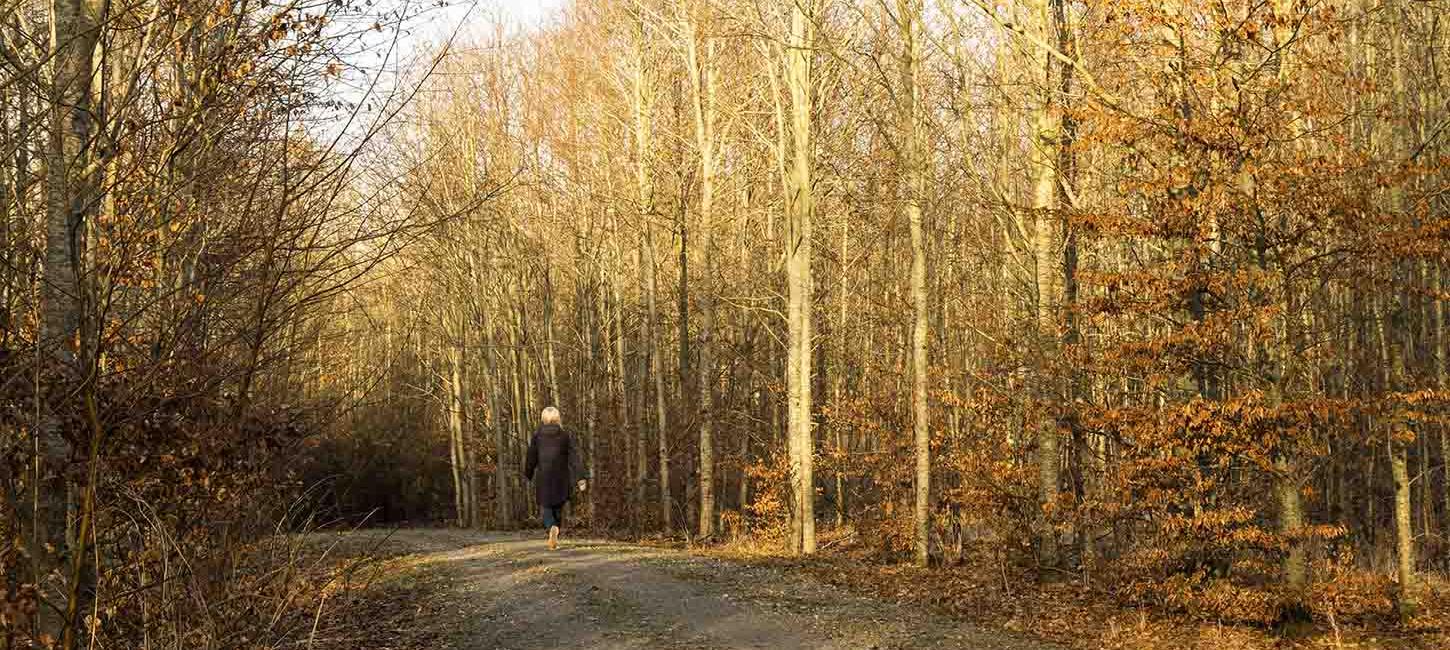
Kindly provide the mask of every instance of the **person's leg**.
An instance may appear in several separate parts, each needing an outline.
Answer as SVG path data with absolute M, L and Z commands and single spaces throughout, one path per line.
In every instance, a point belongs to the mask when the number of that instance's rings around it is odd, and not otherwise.
M 548 547 L 551 551 L 557 547 L 557 540 L 559 532 L 559 507 L 540 506 L 543 517 L 543 522 L 548 531 Z

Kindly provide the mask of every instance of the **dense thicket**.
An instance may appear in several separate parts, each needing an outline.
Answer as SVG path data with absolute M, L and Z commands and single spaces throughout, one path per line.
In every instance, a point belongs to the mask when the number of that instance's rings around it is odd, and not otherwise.
M 418 218 L 443 222 L 352 315 L 388 332 L 339 349 L 365 378 L 383 373 L 357 417 L 356 432 L 412 426 L 414 445 L 447 446 L 459 524 L 512 526 L 530 513 L 518 467 L 540 408 L 556 403 L 589 446 L 596 482 L 581 510 L 599 527 L 705 535 L 753 533 L 810 553 L 817 523 L 851 526 L 882 554 L 954 561 L 975 547 L 1005 549 L 1016 560 L 1113 586 L 1120 595 L 1232 619 L 1266 620 L 1326 604 L 1365 611 L 1414 608 L 1417 573 L 1444 569 L 1450 520 L 1445 405 L 1445 12 L 1440 2 L 1068 2 L 577 0 L 534 35 L 490 34 L 448 61 L 398 158 L 416 169 L 402 202 Z
M 22 1 L 0 5 L 0 567 L 0 648 L 99 647 L 195 648 L 266 647 L 300 639 L 312 628 L 306 608 L 326 584 L 311 578 L 297 539 L 277 534 L 309 528 L 296 454 L 356 398 L 333 378 L 322 348 L 332 344 L 328 320 L 350 308 L 352 292 L 408 240 L 407 216 L 391 208 L 398 184 L 376 174 L 369 145 L 406 97 L 406 89 L 382 75 L 382 65 L 398 63 L 388 44 L 411 12 L 367 10 L 359 3 L 246 0 Z

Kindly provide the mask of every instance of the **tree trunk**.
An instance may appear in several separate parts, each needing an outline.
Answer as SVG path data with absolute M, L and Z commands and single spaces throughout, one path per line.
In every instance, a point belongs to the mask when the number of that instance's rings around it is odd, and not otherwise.
M 1445 303 L 1444 262 L 1435 261 L 1435 296 L 1433 314 L 1433 329 L 1435 352 L 1433 356 L 1435 384 L 1438 390 L 1446 390 L 1446 364 L 1450 351 L 1447 347 L 1445 332 Z M 1440 428 L 1440 444 L 1441 450 L 1443 499 L 1442 532 L 1450 538 L 1450 428 L 1442 424 Z
M 841 230 L 839 258 L 843 266 L 839 278 L 838 299 L 839 305 L 835 339 L 838 346 L 837 360 L 843 366 L 835 373 L 833 393 L 834 401 L 837 406 L 844 404 L 844 394 L 847 369 L 845 365 L 847 346 L 847 308 L 848 304 L 847 283 L 847 275 L 844 265 L 848 257 L 848 238 L 849 227 L 843 222 Z M 850 446 L 848 440 L 847 428 L 839 418 L 831 420 L 835 449 L 839 459 L 835 475 L 836 527 L 843 527 L 849 518 L 848 491 L 848 477 L 845 468 L 849 463 Z
M 697 21 L 690 21 L 686 42 L 688 65 L 694 100 L 696 146 L 699 152 L 701 173 L 700 210 L 704 272 L 698 292 L 701 314 L 697 387 L 699 391 L 698 399 L 700 512 L 699 517 L 699 535 L 707 539 L 714 534 L 715 517 L 714 396 L 713 338 L 715 325 L 714 238 L 715 117 L 715 41 L 707 34 L 703 36 L 705 44 L 702 58 L 699 46 L 700 36 Z M 686 334 L 682 325 L 682 338 Z
M 813 200 L 812 196 L 811 113 L 813 104 L 811 62 L 813 45 L 813 1 L 800 0 L 793 3 L 790 32 L 785 61 L 785 77 L 791 100 L 791 162 L 786 181 L 788 233 L 786 244 L 790 328 L 787 378 L 789 394 L 789 420 L 796 519 L 791 546 L 799 554 L 810 554 L 815 552 L 812 411 L 812 319 L 813 285 L 811 264 Z
M 51 50 L 53 54 L 48 147 L 45 158 L 46 215 L 43 278 L 41 286 L 40 333 L 51 357 L 59 361 L 67 376 L 80 376 L 88 360 L 84 322 L 86 310 L 81 264 L 86 258 L 84 237 L 101 193 L 101 179 L 91 146 L 97 126 L 92 86 L 99 62 L 96 56 L 102 27 L 96 21 L 101 12 L 93 0 L 51 0 Z M 58 559 L 49 555 L 63 551 L 73 559 L 65 596 L 45 592 L 41 596 L 53 603 L 66 602 L 61 621 L 51 620 L 52 608 L 42 608 L 41 629 L 61 638 L 61 647 L 71 650 L 81 642 L 82 574 L 80 569 L 90 556 L 85 550 L 86 536 L 70 534 L 71 514 L 88 517 L 90 513 L 71 513 L 73 486 L 63 466 L 72 457 L 72 448 L 60 422 L 51 416 L 37 423 L 35 469 L 31 549 L 38 569 Z M 48 472 L 59 478 L 52 480 L 40 479 Z
M 489 405 L 492 428 L 492 444 L 495 455 L 495 517 L 494 526 L 498 528 L 509 528 L 512 524 L 512 508 L 509 485 L 509 452 L 506 447 L 506 421 L 502 416 L 500 393 L 502 388 L 493 322 L 488 322 L 483 327 L 486 338 L 486 348 L 484 352 L 487 358 Z
M 687 435 L 690 423 L 691 403 L 694 397 L 689 385 L 695 379 L 691 362 L 688 298 L 689 290 L 688 267 L 688 208 L 687 173 L 679 172 L 677 225 L 680 241 L 678 260 L 678 291 L 677 312 L 678 352 L 677 356 L 678 368 L 678 404 L 680 416 L 680 425 Z M 683 508 L 686 518 L 681 527 L 688 532 L 692 527 L 690 518 L 697 513 L 692 507 L 689 482 L 693 474 L 693 456 L 686 456 L 683 474 Z M 681 137 L 678 141 L 677 159 L 682 168 L 686 158 L 684 151 L 685 140 Z M 683 121 L 677 110 L 676 117 L 678 121 Z M 679 107 L 681 102 L 677 101 L 675 106 Z
M 96 9 L 90 0 L 53 0 L 51 7 L 53 24 L 51 50 L 55 52 L 49 142 L 46 160 L 46 234 L 41 316 L 44 339 L 72 356 L 77 349 L 83 306 L 78 265 L 84 257 L 84 235 L 90 215 L 98 203 L 100 189 L 97 177 L 89 170 L 91 153 L 89 149 L 96 127 L 92 104 L 93 55 L 99 44 L 100 26 L 96 24 Z
M 897 13 L 903 46 L 901 58 L 901 105 L 899 110 L 901 167 L 905 175 L 904 207 L 910 230 L 912 253 L 910 284 L 914 315 L 911 343 L 912 386 L 911 391 L 915 457 L 914 547 L 916 564 L 926 566 L 929 562 L 929 534 L 931 458 L 927 397 L 928 371 L 928 318 L 925 239 L 923 232 L 922 204 L 925 191 L 925 156 L 920 112 L 922 106 L 920 33 L 921 9 L 916 0 L 897 0 Z
M 1288 538 L 1288 551 L 1284 561 L 1285 582 L 1292 592 L 1300 592 L 1308 585 L 1308 563 L 1303 543 L 1298 538 L 1306 523 L 1298 482 L 1294 478 L 1296 472 L 1287 453 L 1282 451 L 1275 459 L 1274 464 L 1276 475 L 1274 487 L 1280 510 L 1279 516 L 1280 532 Z
M 458 347 L 451 347 L 448 356 L 448 373 L 446 406 L 447 414 L 446 420 L 450 444 L 450 464 L 454 489 L 456 523 L 459 527 L 466 528 L 472 525 L 469 515 L 468 489 L 466 475 L 467 470 L 462 417 L 462 407 L 463 394 L 461 374 L 462 358 Z
M 1060 471 L 1059 432 L 1057 419 L 1050 411 L 1057 405 L 1056 382 L 1049 369 L 1051 356 L 1055 349 L 1057 309 L 1060 304 L 1060 230 L 1055 199 L 1058 191 L 1057 169 L 1059 129 L 1052 72 L 1054 61 L 1045 49 L 1034 49 L 1033 68 L 1040 71 L 1037 82 L 1041 96 L 1034 108 L 1032 122 L 1035 142 L 1030 162 L 1033 178 L 1034 249 L 1037 299 L 1038 377 L 1039 400 L 1048 412 L 1042 415 L 1038 428 L 1038 464 L 1039 502 L 1045 512 L 1039 524 L 1041 562 L 1046 566 L 1055 566 L 1058 562 L 1057 538 L 1048 511 L 1059 493 Z M 1037 36 L 1047 43 L 1055 33 L 1049 0 L 1034 0 L 1029 7 L 1029 23 Z
M 1397 565 L 1397 574 L 1399 581 L 1399 597 L 1398 608 L 1402 617 L 1407 619 L 1416 613 L 1418 606 L 1413 542 L 1411 502 L 1410 497 L 1411 486 L 1407 466 L 1407 454 L 1406 445 L 1398 439 L 1399 430 L 1391 430 L 1388 447 L 1394 485 L 1395 510 L 1394 515 L 1396 535 Z
M 635 17 L 633 91 L 632 95 L 636 204 L 640 227 L 647 235 L 653 215 L 653 190 L 650 166 L 651 116 L 652 91 L 649 78 L 647 33 L 644 22 L 645 18 L 641 13 Z M 637 438 L 637 467 L 636 500 L 637 516 L 643 518 L 645 503 L 645 479 L 648 467 L 646 442 L 647 416 L 644 400 L 645 384 L 650 373 L 649 359 L 657 355 L 652 331 L 654 318 L 652 276 L 652 254 L 645 257 L 643 249 L 645 242 L 641 239 L 638 259 L 642 301 L 647 294 L 651 303 L 646 341 L 641 347 L 637 415 L 640 425 Z M 665 433 L 662 426 L 658 434 L 663 437 Z M 650 265 L 647 278 L 645 265 Z M 654 373 L 658 380 L 658 368 Z
M 514 321 L 509 326 L 509 342 L 513 358 L 512 386 L 513 400 L 514 450 L 518 468 L 523 468 L 526 461 L 526 451 L 530 436 L 530 425 L 531 415 L 527 396 L 529 391 L 523 335 L 524 317 L 521 309 L 510 306 Z M 534 491 L 528 489 L 521 474 L 516 473 L 515 477 L 519 484 L 521 498 L 518 506 L 527 515 L 531 510 L 535 496 Z
M 1394 490 L 1394 509 L 1393 514 L 1397 558 L 1398 596 L 1398 608 L 1402 618 L 1410 618 L 1418 608 L 1414 557 L 1410 478 L 1408 474 L 1408 466 L 1406 438 L 1414 440 L 1413 429 L 1409 428 L 1402 408 L 1396 407 L 1383 424 Z M 1385 386 L 1390 400 L 1397 401 L 1404 390 L 1406 358 L 1410 343 L 1405 327 L 1403 307 L 1396 296 L 1394 304 L 1377 310 L 1376 326 L 1383 360 Z
M 583 378 L 587 402 L 583 407 L 586 413 L 585 438 L 585 471 L 592 484 L 596 476 L 597 435 L 598 407 L 598 381 L 599 333 L 593 316 L 586 316 L 588 322 L 584 325 L 587 329 L 587 359 L 586 363 L 587 373 Z M 592 520 L 595 510 L 595 490 L 590 489 L 583 495 L 585 510 Z M 586 313 L 591 312 L 590 306 L 585 306 Z
M 1411 492 L 1412 486 L 1408 473 L 1408 448 L 1419 434 L 1416 428 L 1403 421 L 1404 417 L 1397 413 L 1390 423 L 1389 440 L 1390 461 L 1395 491 L 1395 518 L 1399 593 L 1399 610 L 1402 618 L 1409 619 L 1418 609 L 1418 592 L 1415 571 Z M 1399 401 L 1401 394 L 1409 390 L 1407 371 L 1413 352 L 1413 341 L 1408 320 L 1410 306 L 1408 273 L 1402 262 L 1396 262 L 1395 284 L 1401 288 L 1392 314 L 1387 315 L 1390 338 L 1384 342 L 1391 357 L 1389 386 L 1394 395 L 1391 400 Z M 1407 110 L 1409 106 L 1405 90 L 1404 51 L 1406 33 L 1399 21 L 1405 19 L 1403 8 L 1398 6 L 1391 10 L 1394 21 L 1391 30 L 1391 55 L 1392 99 L 1396 110 Z M 1403 128 L 1395 128 L 1389 139 L 1389 152 L 1396 157 L 1406 154 L 1410 144 Z M 1403 185 L 1395 184 L 1389 191 L 1390 212 L 1396 216 L 1404 216 L 1406 212 Z M 1381 319 L 1381 328 L 1385 327 L 1385 319 Z
M 653 347 L 653 337 L 650 330 L 651 314 L 646 310 L 646 316 L 638 330 L 638 361 L 635 414 L 638 430 L 636 449 L 636 463 L 638 468 L 636 513 L 641 521 L 645 520 L 649 455 L 647 435 L 650 417 L 647 398 L 652 380 L 651 363 L 657 351 Z M 639 278 L 639 300 L 645 301 L 653 294 L 647 268 L 651 263 L 643 253 L 644 242 L 642 238 L 635 254 Z
M 671 497 L 669 441 L 662 356 L 659 343 L 659 330 L 657 302 L 658 284 L 652 238 L 647 227 L 641 246 L 641 261 L 646 274 L 646 290 L 648 315 L 646 325 L 649 354 L 654 385 L 658 446 L 661 523 L 662 530 L 667 533 L 672 530 L 672 501 Z
M 689 428 L 690 402 L 695 397 L 688 384 L 696 379 L 692 367 L 692 358 L 689 321 L 689 261 L 688 246 L 689 238 L 688 215 L 687 174 L 682 172 L 679 176 L 677 225 L 679 237 L 677 280 L 677 314 L 678 350 L 677 358 L 678 368 L 677 376 L 679 387 L 681 421 L 682 427 Z M 682 137 L 678 153 L 679 164 L 683 165 L 686 157 L 683 150 L 684 141 Z
M 12 172 L 17 176 L 21 170 L 13 164 L 13 159 L 8 155 L 0 158 L 0 349 L 9 349 L 12 331 L 11 320 L 13 305 L 13 289 L 19 276 L 14 270 L 16 249 L 12 247 L 11 214 L 12 205 L 18 205 L 17 201 L 12 201 L 12 196 L 19 196 L 18 188 L 19 178 L 12 179 Z M 7 134 L 21 133 L 19 126 L 24 118 L 11 119 L 10 96 L 6 90 L 0 90 L 0 133 Z M 5 46 L 4 36 L 0 36 L 0 47 Z M 23 112 L 25 106 L 21 103 L 19 112 Z M 17 151 L 23 147 L 16 147 Z
M 556 369 L 554 321 L 554 312 L 555 292 L 552 282 L 552 261 L 546 257 L 544 261 L 545 270 L 544 328 L 547 381 L 549 385 L 549 394 L 546 405 L 561 408 L 558 379 Z
M 616 234 L 614 241 L 614 266 L 611 281 L 614 336 L 614 368 L 612 373 L 613 389 L 616 411 L 615 423 L 620 435 L 626 435 L 629 423 L 625 375 L 625 338 L 622 305 L 622 258 Z M 642 468 L 638 468 L 634 476 L 635 485 L 634 493 L 638 498 L 643 492 Z M 625 437 L 622 441 L 626 457 L 626 466 L 630 463 L 628 456 L 629 438 Z M 642 433 L 637 432 L 638 441 L 642 441 Z M 627 482 L 622 480 L 620 486 L 626 486 Z
M 461 357 L 462 369 L 460 374 L 459 395 L 462 438 L 463 462 L 466 489 L 469 526 L 475 528 L 482 526 L 482 512 L 479 500 L 480 494 L 480 479 L 478 471 L 475 445 L 471 443 L 475 436 L 477 414 L 473 409 L 473 404 L 469 387 L 473 380 L 469 372 L 471 362 L 468 345 L 468 328 L 466 324 L 461 337 L 462 346 Z

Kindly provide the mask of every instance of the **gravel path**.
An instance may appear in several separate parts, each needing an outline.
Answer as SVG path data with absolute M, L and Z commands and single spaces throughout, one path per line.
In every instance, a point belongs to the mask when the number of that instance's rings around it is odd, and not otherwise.
M 1055 647 L 1033 639 L 986 631 L 937 616 L 846 593 L 786 570 L 738 564 L 681 552 L 594 540 L 566 540 L 558 551 L 548 551 L 540 535 L 511 533 L 470 533 L 440 530 L 411 530 L 392 533 L 377 550 L 400 558 L 414 600 L 436 603 L 409 613 L 409 624 L 430 629 L 434 646 L 459 650 L 652 649 L 820 648 L 824 649 L 959 648 L 989 650 L 1045 650 Z

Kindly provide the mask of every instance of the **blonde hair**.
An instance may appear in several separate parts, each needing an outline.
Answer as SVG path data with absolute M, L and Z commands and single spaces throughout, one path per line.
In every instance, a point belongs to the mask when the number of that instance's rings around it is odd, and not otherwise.
M 561 415 L 559 410 L 553 406 L 549 406 L 542 410 L 541 418 L 542 424 L 548 424 L 561 425 Z

